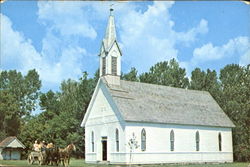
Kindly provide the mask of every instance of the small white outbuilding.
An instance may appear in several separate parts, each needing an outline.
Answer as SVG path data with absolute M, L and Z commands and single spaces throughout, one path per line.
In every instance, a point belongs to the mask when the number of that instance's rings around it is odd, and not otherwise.
M 25 150 L 25 146 L 14 136 L 10 136 L 12 137 L 8 137 L 3 140 L 0 144 L 0 160 L 20 160 L 21 158 L 21 153 L 24 148 Z
M 83 120 L 81 126 L 85 128 L 85 159 L 87 163 L 107 162 L 113 164 L 144 164 L 161 163 L 226 162 L 233 162 L 232 133 L 232 129 L 234 125 L 228 117 L 209 93 L 205 91 L 188 90 L 179 88 L 137 82 L 125 81 L 120 79 L 121 71 L 121 51 L 116 40 L 116 33 L 115 29 L 114 16 L 110 14 L 105 37 L 102 42 L 100 53 L 100 77 L 89 105 Z M 131 148 L 131 142 L 137 144 L 133 144 Z

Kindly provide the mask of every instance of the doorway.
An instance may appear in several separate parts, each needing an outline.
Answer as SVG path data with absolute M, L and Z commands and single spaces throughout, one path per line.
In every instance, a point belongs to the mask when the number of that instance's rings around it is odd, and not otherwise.
M 102 159 L 103 161 L 107 161 L 107 137 L 103 137 L 102 140 Z

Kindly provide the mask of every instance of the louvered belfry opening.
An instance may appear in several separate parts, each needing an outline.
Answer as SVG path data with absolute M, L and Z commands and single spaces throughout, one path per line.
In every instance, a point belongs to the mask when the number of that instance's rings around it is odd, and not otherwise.
M 103 77 L 106 73 L 106 57 L 103 57 L 102 60 L 102 75 Z
M 112 56 L 112 75 L 117 75 L 117 57 Z

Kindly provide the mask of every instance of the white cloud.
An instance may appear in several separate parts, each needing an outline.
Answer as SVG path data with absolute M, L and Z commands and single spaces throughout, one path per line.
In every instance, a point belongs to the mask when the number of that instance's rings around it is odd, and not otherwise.
M 115 10 L 117 31 L 123 53 L 123 61 L 130 66 L 136 66 L 140 72 L 148 70 L 150 66 L 159 61 L 168 60 L 172 58 L 177 58 L 178 54 L 178 50 L 176 48 L 176 43 L 182 43 L 187 44 L 194 42 L 198 34 L 204 34 L 208 32 L 208 22 L 203 18 L 198 25 L 184 32 L 176 32 L 174 29 L 174 23 L 168 10 L 173 6 L 174 2 L 155 2 L 151 5 L 145 6 L 144 10 L 139 9 L 141 6 L 136 3 L 130 2 L 126 3 L 122 2 L 117 2 L 114 4 Z M 63 38 L 66 36 L 79 35 L 83 37 L 88 37 L 92 39 L 96 38 L 96 31 L 92 28 L 104 21 L 106 25 L 110 4 L 110 2 L 39 2 L 38 5 L 39 10 L 38 13 L 39 21 L 46 25 L 49 29 L 46 37 L 43 41 L 43 53 L 48 52 L 44 55 L 57 55 L 56 50 L 63 46 L 61 45 L 55 36 L 53 36 L 54 31 L 59 31 Z M 141 58 L 143 57 L 144 61 L 145 62 L 141 63 Z
M 11 20 L 6 16 L 0 13 L 1 17 L 1 34 L 6 34 L 1 36 L 1 66 L 5 69 L 15 69 L 19 70 L 24 73 L 31 69 L 35 68 L 38 72 L 44 84 L 58 84 L 64 79 L 71 78 L 75 78 L 81 74 L 81 66 L 82 56 L 87 54 L 85 49 L 75 46 L 70 46 L 70 45 L 62 50 L 61 54 L 56 61 L 51 61 L 51 57 L 47 55 L 51 56 L 52 52 L 45 56 L 45 50 L 52 50 L 45 47 L 47 43 L 49 48 L 49 43 L 44 42 L 44 49 L 41 54 L 36 50 L 32 44 L 31 40 L 24 37 L 20 32 L 13 30 Z M 54 41 L 56 46 L 58 44 L 55 39 L 51 40 L 52 37 L 47 39 L 52 45 Z
M 87 11 L 88 3 L 84 3 L 75 1 L 67 2 L 63 2 L 43 1 L 39 1 L 38 4 L 38 17 L 42 23 L 43 23 L 50 27 L 52 30 L 59 31 L 61 35 L 66 36 L 74 35 L 82 37 L 87 37 L 92 39 L 96 38 L 97 34 L 93 27 L 88 23 L 88 13 Z
M 63 79 L 71 78 L 76 79 L 81 75 L 81 68 L 86 65 L 90 66 L 89 59 L 96 61 L 98 58 L 87 56 L 95 54 L 89 52 L 88 44 L 89 40 L 94 41 L 97 37 L 97 31 L 100 24 L 107 23 L 108 10 L 111 2 L 88 2 L 62 1 L 58 2 L 48 1 L 39 1 L 37 14 L 39 22 L 43 24 L 45 28 L 45 35 L 42 40 L 42 49 L 38 52 L 33 45 L 31 40 L 26 38 L 22 33 L 13 29 L 10 20 L 7 16 L 1 15 L 1 34 L 6 34 L 1 37 L 1 46 L 2 64 L 10 69 L 17 69 L 26 72 L 30 69 L 35 68 L 39 71 L 43 83 L 50 83 L 59 85 Z M 204 34 L 208 32 L 208 23 L 205 19 L 201 19 L 198 25 L 188 30 L 181 32 L 177 32 L 173 29 L 175 24 L 170 15 L 169 10 L 175 2 L 155 2 L 151 5 L 145 6 L 141 9 L 141 4 L 130 2 L 127 3 L 123 2 L 115 2 L 115 9 L 116 23 L 119 42 L 121 44 L 123 53 L 123 60 L 130 66 L 135 66 L 140 72 L 148 70 L 150 66 L 159 61 L 167 60 L 178 57 L 178 51 L 175 44 L 181 43 L 188 44 L 194 42 L 199 34 Z M 104 36 L 105 30 L 100 30 L 100 36 Z
M 64 49 L 62 52 L 62 54 L 59 59 L 56 63 L 51 64 L 51 61 L 47 63 L 44 63 L 43 70 L 41 74 L 41 78 L 43 78 L 46 82 L 55 83 L 59 83 L 64 79 L 70 78 L 77 79 L 81 73 L 81 68 L 80 70 L 81 65 L 81 61 L 83 61 L 83 55 L 86 55 L 86 50 L 82 48 L 77 47 L 73 47 L 69 46 L 69 47 Z
M 28 68 L 33 65 L 33 64 L 41 61 L 41 57 L 40 55 L 33 46 L 31 41 L 30 39 L 26 39 L 20 32 L 13 30 L 11 20 L 6 16 L 2 14 L 0 14 L 1 18 L 1 65 L 4 69 L 6 67 L 13 69 L 24 69 Z
M 152 5 L 145 6 L 142 8 L 138 3 L 128 2 L 115 2 L 114 5 L 115 10 L 116 24 L 118 36 L 120 41 L 118 41 L 122 49 L 123 55 L 123 59 L 124 63 L 137 68 L 139 72 L 146 71 L 154 64 L 159 61 L 167 60 L 178 57 L 178 51 L 176 48 L 176 44 L 181 43 L 188 45 L 196 40 L 198 34 L 204 34 L 208 32 L 208 23 L 205 19 L 201 19 L 198 25 L 192 28 L 182 32 L 177 32 L 173 29 L 175 24 L 170 15 L 169 10 L 174 4 L 174 2 L 159 2 L 155 1 Z M 110 5 L 110 4 L 114 2 L 97 2 L 88 4 L 90 9 L 89 10 L 93 12 L 96 17 L 106 23 Z M 143 58 L 143 64 L 142 61 L 142 56 Z M 102 36 L 104 34 L 99 34 Z M 104 29 L 102 32 L 104 33 Z
M 240 36 L 233 39 L 231 39 L 225 44 L 221 46 L 215 46 L 211 43 L 208 43 L 199 48 L 195 48 L 193 52 L 193 57 L 191 61 L 194 64 L 196 64 L 211 61 L 219 60 L 225 58 L 229 58 L 233 56 L 239 57 L 239 60 L 241 64 L 243 64 L 250 63 L 250 42 L 248 37 L 246 37 Z
M 202 19 L 197 27 L 195 27 L 191 29 L 186 32 L 182 32 L 176 33 L 177 40 L 181 42 L 183 42 L 188 45 L 191 41 L 192 42 L 196 40 L 198 34 L 206 34 L 208 31 L 208 24 L 207 20 L 203 19 Z
M 132 66 L 136 66 L 139 72 L 146 71 L 154 64 L 159 61 L 168 60 L 172 58 L 178 58 L 178 51 L 176 48 L 176 43 L 183 43 L 187 45 L 195 41 L 198 34 L 204 34 L 208 32 L 208 23 L 205 19 L 201 19 L 199 25 L 188 30 L 183 32 L 176 32 L 174 29 L 174 22 L 171 18 L 169 11 L 169 9 L 173 6 L 174 2 L 160 2 L 154 1 L 153 4 L 148 6 L 144 12 L 135 9 L 128 11 L 119 17 L 118 25 L 120 28 L 121 44 L 122 42 L 124 57 L 125 61 Z M 143 63 L 141 62 L 143 57 Z
M 1 14 L 1 35 L 1 47 L 1 68 L 6 69 L 16 69 L 24 73 L 31 69 L 35 68 L 38 71 L 44 87 L 47 89 L 51 87 L 58 88 L 62 80 L 70 78 L 75 79 L 79 78 L 81 74 L 83 65 L 91 61 L 85 59 L 90 55 L 83 47 L 79 40 L 82 39 L 92 40 L 96 38 L 97 34 L 96 32 L 90 23 L 87 8 L 88 3 L 76 2 L 55 2 L 50 1 L 46 2 L 38 2 L 38 21 L 45 26 L 45 35 L 42 40 L 42 49 L 39 53 L 33 45 L 31 40 L 26 38 L 22 33 L 13 29 L 11 20 L 5 15 Z
M 243 54 L 240 58 L 239 64 L 245 66 L 243 65 L 247 65 L 250 64 L 250 49 L 247 49 L 249 50 L 244 53 L 246 54 Z

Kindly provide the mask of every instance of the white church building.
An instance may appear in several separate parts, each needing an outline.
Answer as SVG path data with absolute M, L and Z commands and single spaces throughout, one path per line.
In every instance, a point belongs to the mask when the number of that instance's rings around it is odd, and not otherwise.
M 109 18 L 105 36 L 102 42 L 100 53 L 100 77 L 83 120 L 80 126 L 85 127 L 85 159 L 86 163 L 95 163 L 106 162 L 112 164 L 143 164 L 166 163 L 181 163 L 228 162 L 233 162 L 232 133 L 232 129 L 234 125 L 228 117 L 209 93 L 205 91 L 189 90 L 184 89 L 145 83 L 126 81 L 120 79 L 121 71 L 121 58 L 122 54 L 116 39 L 116 34 L 114 18 L 111 12 Z M 137 142 L 137 146 L 131 147 L 131 142 Z

